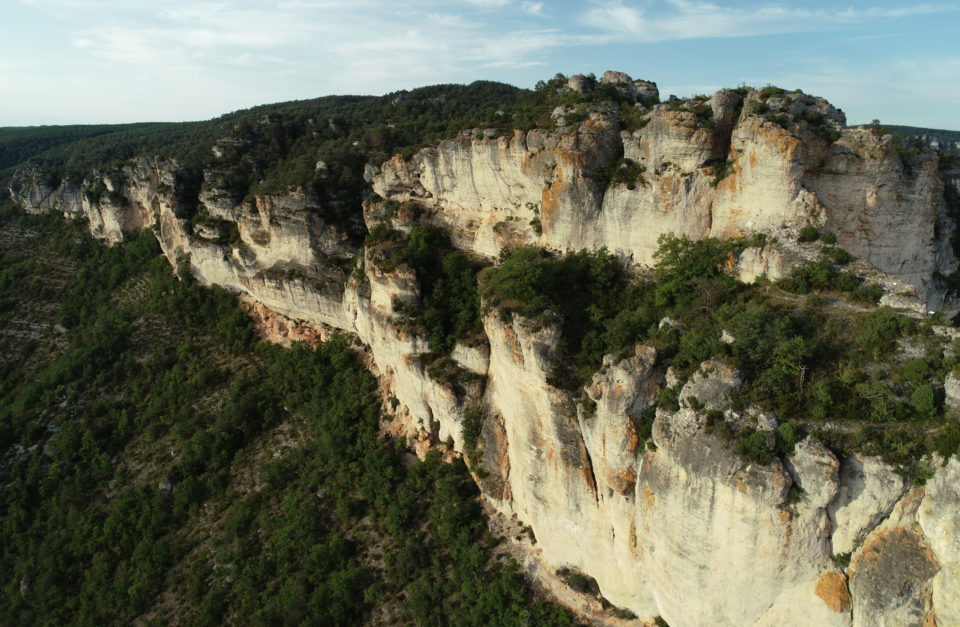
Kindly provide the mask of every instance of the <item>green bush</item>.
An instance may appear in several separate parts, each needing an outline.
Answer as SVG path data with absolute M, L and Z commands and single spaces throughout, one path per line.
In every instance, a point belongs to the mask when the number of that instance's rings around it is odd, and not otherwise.
M 773 439 L 773 435 L 771 431 L 760 430 L 744 429 L 738 437 L 735 449 L 736 453 L 744 457 L 750 461 L 762 465 L 768 465 L 774 460 Z
M 912 392 L 910 398 L 910 404 L 916 413 L 918 418 L 928 420 L 935 417 L 938 411 L 936 399 L 934 391 L 930 384 L 924 383 L 915 387 Z
M 711 187 L 716 188 L 720 183 L 724 179 L 733 172 L 733 162 L 728 160 L 717 160 L 712 166 L 714 174 L 714 178 L 711 182 Z
M 803 243 L 816 241 L 819 237 L 819 234 L 816 228 L 812 226 L 807 226 L 802 228 L 799 234 L 797 241 Z
M 599 368 L 603 355 L 632 349 L 657 318 L 652 303 L 654 295 L 650 287 L 642 282 L 631 284 L 621 261 L 603 249 L 595 253 L 584 251 L 558 256 L 530 247 L 522 247 L 505 256 L 501 264 L 483 274 L 481 292 L 486 308 L 497 308 L 505 317 L 516 313 L 543 323 L 557 322 L 561 325 L 563 338 L 555 361 L 558 366 L 550 375 L 549 383 L 564 389 L 576 389 Z
M 829 259 L 834 263 L 838 265 L 845 265 L 852 260 L 852 256 L 844 249 L 836 247 L 825 247 L 821 252 L 821 254 Z
M 645 183 L 643 176 L 645 170 L 644 166 L 624 157 L 624 151 L 622 142 L 617 141 L 606 162 L 599 166 L 592 172 L 591 177 L 602 190 L 621 184 L 626 185 L 628 189 L 634 189 L 637 184 Z
M 777 281 L 777 286 L 784 290 L 800 294 L 806 294 L 816 290 L 835 290 L 845 292 L 853 292 L 859 287 L 862 281 L 858 276 L 850 272 L 842 272 L 838 270 L 833 260 L 828 256 L 823 256 L 815 261 L 806 261 L 794 267 L 789 276 Z
M 412 320 L 423 329 L 429 338 L 431 352 L 441 354 L 450 352 L 457 341 L 481 334 L 480 301 L 476 278 L 478 269 L 463 252 L 453 250 L 448 238 L 441 231 L 417 225 L 413 227 L 408 237 L 404 240 L 402 235 L 373 231 L 379 242 L 388 242 L 392 247 L 387 254 L 387 268 L 405 264 L 415 269 L 420 287 L 421 301 L 419 309 L 408 313 Z
M 766 118 L 777 125 L 786 130 L 790 129 L 791 121 L 791 117 L 787 114 L 782 113 L 780 114 L 767 114 Z
M 855 332 L 854 345 L 869 354 L 876 359 L 893 351 L 896 340 L 900 335 L 912 331 L 915 327 L 915 323 L 911 320 L 900 315 L 888 307 L 882 307 L 865 315 L 858 321 Z
M 852 296 L 856 301 L 868 304 L 877 304 L 884 293 L 883 287 L 879 284 L 867 284 L 858 286 L 853 292 Z
M 785 89 L 772 85 L 768 85 L 759 90 L 759 96 L 761 100 L 765 101 L 771 97 L 778 97 L 783 95 L 787 93 Z
M 598 595 L 600 592 L 599 587 L 595 579 L 577 570 L 566 568 L 560 568 L 557 573 L 570 587 L 577 591 L 585 594 Z

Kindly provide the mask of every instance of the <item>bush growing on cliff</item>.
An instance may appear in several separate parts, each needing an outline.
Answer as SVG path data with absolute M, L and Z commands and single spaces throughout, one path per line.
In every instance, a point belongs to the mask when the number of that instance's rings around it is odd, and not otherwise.
M 711 182 L 711 187 L 715 188 L 728 176 L 733 172 L 733 165 L 732 161 L 719 159 L 714 162 L 712 166 L 714 174 L 714 178 Z
M 365 244 L 373 262 L 386 271 L 391 271 L 401 264 L 415 270 L 420 290 L 420 301 L 418 306 L 406 308 L 407 323 L 415 326 L 429 337 L 432 352 L 439 354 L 449 353 L 456 342 L 480 335 L 479 298 L 477 287 L 477 273 L 480 266 L 460 251 L 454 250 L 445 234 L 437 229 L 416 225 L 408 235 L 379 223 L 367 236 Z
M 797 241 L 801 243 L 813 242 L 819 238 L 819 234 L 816 228 L 812 226 L 804 226 L 801 230 L 798 236 Z
M 794 267 L 789 276 L 779 280 L 776 285 L 784 290 L 800 294 L 807 294 L 816 290 L 835 290 L 843 292 L 856 292 L 862 281 L 859 277 L 850 272 L 842 272 L 836 266 L 835 260 L 842 263 L 847 263 L 851 258 L 847 252 L 837 248 L 827 248 L 819 259 L 812 261 L 806 261 Z M 857 294 L 857 298 L 870 298 L 873 294 L 873 290 L 867 290 Z
M 595 253 L 583 251 L 556 257 L 540 249 L 524 247 L 511 252 L 499 266 L 488 271 L 483 278 L 481 293 L 487 307 L 499 309 L 503 315 L 518 314 L 528 318 L 543 317 L 548 310 L 559 314 L 562 327 L 562 339 L 557 360 L 558 367 L 550 378 L 556 386 L 574 390 L 598 368 L 605 353 L 616 353 L 633 346 L 638 333 L 647 329 L 656 319 L 652 309 L 652 293 L 646 284 L 630 281 L 620 260 L 603 249 Z
M 938 424 L 942 419 L 942 400 L 931 383 L 932 371 L 922 377 L 915 366 L 905 370 L 912 378 L 906 388 L 865 367 L 866 358 L 878 359 L 891 354 L 900 338 L 918 332 L 915 323 L 886 309 L 847 318 L 830 313 L 829 301 L 816 295 L 797 305 L 795 299 L 770 299 L 772 286 L 743 286 L 728 275 L 739 252 L 754 241 L 691 241 L 686 237 L 662 236 L 651 280 L 630 278 L 616 258 L 605 252 L 556 255 L 534 248 L 522 248 L 504 256 L 499 266 L 486 271 L 480 285 L 486 306 L 499 309 L 502 315 L 520 314 L 542 324 L 560 323 L 562 333 L 547 382 L 557 387 L 577 392 L 600 366 L 603 355 L 625 358 L 640 341 L 656 346 L 661 363 L 669 364 L 682 380 L 707 359 L 718 359 L 738 366 L 747 378 L 739 399 L 785 418 L 805 421 L 831 419 L 907 424 L 916 421 Z M 837 270 L 831 255 L 844 262 L 846 253 L 827 250 L 821 259 L 801 265 L 779 285 L 804 294 L 823 289 L 858 290 L 856 276 Z M 773 434 L 769 454 L 780 454 L 798 438 L 799 429 L 791 426 L 792 434 Z M 744 454 L 761 463 L 764 457 L 757 445 L 761 436 L 744 436 Z M 678 407 L 677 390 L 663 390 L 659 405 L 669 410 Z M 866 438 L 879 453 L 900 445 L 880 439 L 871 431 Z M 733 340 L 720 341 L 725 331 Z
M 590 176 L 602 191 L 617 185 L 624 185 L 631 190 L 635 189 L 636 185 L 646 183 L 643 177 L 646 167 L 624 157 L 624 148 L 622 143 L 617 141 L 606 162 L 594 170 Z
M 693 308 L 708 308 L 719 305 L 733 292 L 740 288 L 735 280 L 723 272 L 725 265 L 733 263 L 735 254 L 741 246 L 742 242 L 730 241 L 722 242 L 714 238 L 698 241 L 691 240 L 685 236 L 678 237 L 672 234 L 663 234 L 658 240 L 659 247 L 654 256 L 656 261 L 654 267 L 656 304 L 660 307 L 671 309 L 676 313 L 681 313 Z

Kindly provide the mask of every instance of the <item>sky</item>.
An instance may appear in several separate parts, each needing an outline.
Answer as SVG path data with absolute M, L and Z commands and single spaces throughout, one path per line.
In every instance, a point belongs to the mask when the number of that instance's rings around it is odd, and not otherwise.
M 78 123 L 200 120 L 259 104 L 339 94 L 381 94 L 433 84 L 494 80 L 528 88 L 557 74 L 596 73 L 612 69 L 658 83 L 662 98 L 708 93 L 724 87 L 777 85 L 824 97 L 846 112 L 851 125 L 879 119 L 884 123 L 960 130 L 960 2 L 911 2 L 907 0 L 772 2 L 701 2 L 694 0 L 586 0 L 578 2 L 503 0 L 1 0 L 0 17 L 0 126 Z

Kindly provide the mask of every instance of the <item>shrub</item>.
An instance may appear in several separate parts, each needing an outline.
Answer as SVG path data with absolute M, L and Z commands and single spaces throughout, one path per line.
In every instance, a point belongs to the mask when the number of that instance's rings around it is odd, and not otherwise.
M 864 316 L 858 321 L 854 341 L 855 346 L 877 358 L 892 351 L 895 346 L 895 341 L 901 334 L 911 330 L 914 325 L 912 321 L 899 315 L 889 307 L 882 307 Z
M 930 365 L 924 358 L 915 358 L 903 366 L 901 373 L 905 379 L 915 385 L 920 385 L 930 373 Z
M 656 318 L 647 306 L 654 294 L 643 282 L 630 284 L 622 262 L 604 249 L 594 253 L 583 251 L 556 256 L 532 247 L 523 247 L 505 256 L 500 266 L 485 272 L 482 277 L 482 291 L 485 307 L 497 309 L 507 317 L 515 313 L 546 323 L 559 322 L 562 326 L 562 339 L 555 360 L 556 366 L 550 373 L 549 384 L 566 389 L 574 389 L 599 368 L 604 354 L 617 354 L 634 346 L 639 336 L 646 331 Z
M 421 291 L 421 310 L 418 322 L 423 325 L 429 338 L 431 352 L 448 353 L 457 341 L 480 331 L 480 306 L 475 267 L 468 257 L 460 251 L 453 251 L 447 237 L 439 231 L 417 225 L 413 228 L 403 245 L 394 248 L 388 255 L 388 263 L 392 266 L 407 264 L 416 271 Z M 387 233 L 379 232 L 375 229 L 371 234 L 389 241 L 401 241 Z
M 942 427 L 938 431 L 932 440 L 932 448 L 945 459 L 947 459 L 958 452 L 960 448 L 960 424 L 951 420 Z
M 778 281 L 777 285 L 785 290 L 801 294 L 805 294 L 815 289 L 829 289 L 838 275 L 836 268 L 830 260 L 821 258 L 815 261 L 808 261 L 792 269 L 790 276 Z
M 732 173 L 733 169 L 733 162 L 726 160 L 721 160 L 714 163 L 713 167 L 714 173 L 714 178 L 711 182 L 711 187 L 716 188 L 720 182 Z
M 735 451 L 752 462 L 762 465 L 768 465 L 773 461 L 774 455 L 774 451 L 772 445 L 773 435 L 771 431 L 763 430 L 756 430 L 744 428 L 738 437 L 735 447 Z
M 759 95 L 761 100 L 765 101 L 771 97 L 775 97 L 780 96 L 786 93 L 785 89 L 772 85 L 767 85 L 760 90 Z
M 882 286 L 878 284 L 859 285 L 852 293 L 853 300 L 868 304 L 877 304 L 884 293 L 884 290 Z
M 598 595 L 600 592 L 599 587 L 595 579 L 577 570 L 566 568 L 560 568 L 557 573 L 570 587 L 577 591 L 585 594 Z
M 472 455 L 477 450 L 483 425 L 483 417 L 481 408 L 477 406 L 471 406 L 464 411 L 463 418 L 463 429 L 464 447 L 467 453 Z
M 835 143 L 842 136 L 841 132 L 833 128 L 822 126 L 822 135 L 825 140 L 829 143 Z
M 852 256 L 844 249 L 837 247 L 825 247 L 821 252 L 822 255 L 828 258 L 836 264 L 839 265 L 845 265 L 852 260 Z
M 797 241 L 802 243 L 811 242 L 817 240 L 819 236 L 819 234 L 816 228 L 812 226 L 807 226 L 802 228 L 799 234 Z
M 936 416 L 937 410 L 937 406 L 935 394 L 933 388 L 927 383 L 923 383 L 915 388 L 911 394 L 910 403 L 917 415 L 921 419 L 930 419 Z
M 782 128 L 786 130 L 790 128 L 791 119 L 789 115 L 781 113 L 782 114 L 767 114 L 767 119 L 776 124 Z
M 622 184 L 626 185 L 629 189 L 634 189 L 635 185 L 644 183 L 643 175 L 646 167 L 624 157 L 624 151 L 622 143 L 618 142 L 605 162 L 594 170 L 591 177 L 603 191 L 610 187 Z
M 852 272 L 839 272 L 832 284 L 833 288 L 843 292 L 850 292 L 855 291 L 857 287 L 861 284 L 862 279 Z
M 827 231 L 821 236 L 821 240 L 826 244 L 833 245 L 836 243 L 837 239 L 836 234 L 832 231 Z

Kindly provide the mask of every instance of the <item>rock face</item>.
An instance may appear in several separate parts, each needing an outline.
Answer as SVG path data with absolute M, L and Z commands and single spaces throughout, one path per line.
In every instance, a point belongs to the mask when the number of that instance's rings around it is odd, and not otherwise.
M 385 164 L 372 181 L 375 192 L 391 201 L 415 200 L 432 213 L 434 222 L 449 227 L 457 246 L 494 258 L 504 246 L 528 243 L 564 250 L 609 248 L 641 264 L 650 264 L 660 234 L 673 233 L 697 239 L 712 236 L 724 238 L 755 232 L 782 234 L 782 241 L 795 241 L 797 227 L 812 225 L 837 232 L 839 246 L 913 287 L 930 310 L 943 307 L 944 292 L 933 276 L 952 273 L 956 265 L 947 234 L 954 229 L 947 216 L 936 158 L 922 155 L 904 164 L 889 136 L 879 137 L 867 130 L 843 128 L 844 116 L 822 99 L 795 92 L 763 100 L 759 92 L 723 90 L 707 100 L 655 105 L 638 131 L 621 131 L 612 114 L 596 109 L 580 125 L 502 135 L 484 131 L 467 132 L 419 152 L 408 160 L 397 158 Z M 591 176 L 621 146 L 625 157 L 645 169 L 636 182 L 601 188 Z M 635 85 L 612 73 L 601 81 L 620 86 Z
M 561 325 L 550 314 L 534 320 L 490 312 L 483 320 L 484 336 L 470 345 L 457 345 L 448 359 L 437 359 L 405 312 L 421 298 L 415 271 L 392 264 L 376 243 L 361 248 L 314 194 L 301 188 L 238 202 L 207 171 L 193 203 L 183 202 L 192 183 L 175 161 L 142 158 L 121 169 L 54 186 L 34 169 L 18 173 L 12 192 L 29 211 L 55 210 L 88 220 L 92 233 L 110 243 L 150 226 L 172 264 L 184 264 L 200 281 L 240 292 L 281 341 L 322 339 L 331 327 L 355 333 L 369 347 L 373 366 L 403 422 L 401 432 L 424 444 L 446 443 L 471 457 L 482 492 L 493 506 L 531 528 L 544 558 L 553 566 L 574 568 L 595 578 L 605 598 L 644 617 L 662 616 L 672 625 L 799 625 L 960 624 L 960 549 L 960 462 L 950 459 L 923 488 L 910 488 L 880 460 L 859 456 L 841 459 L 810 439 L 798 443 L 793 453 L 768 465 L 750 464 L 734 452 L 730 437 L 743 428 L 775 430 L 778 421 L 752 408 L 731 410 L 730 395 L 742 382 L 741 372 L 720 362 L 706 362 L 686 381 L 665 370 L 654 347 L 640 345 L 626 359 L 605 358 L 603 368 L 578 396 L 546 382 L 556 360 Z M 640 263 L 650 262 L 660 233 L 729 237 L 763 230 L 794 242 L 796 228 L 809 224 L 835 230 L 842 246 L 915 288 L 932 308 L 944 297 L 932 276 L 954 266 L 936 163 L 923 157 L 905 167 L 887 139 L 859 130 L 842 130 L 842 115 L 823 101 L 796 92 L 763 98 L 754 90 L 720 91 L 710 99 L 649 107 L 657 87 L 611 72 L 600 80 L 634 97 L 648 116 L 644 127 L 626 133 L 602 107 L 578 125 L 499 136 L 493 131 L 475 130 L 367 172 L 383 202 L 367 203 L 364 216 L 370 228 L 383 221 L 408 229 L 412 215 L 445 228 L 460 249 L 495 258 L 504 247 L 533 243 L 563 250 L 606 247 Z M 787 256 L 770 244 L 746 250 L 735 266 L 742 279 L 786 272 Z M 645 168 L 638 180 L 603 189 L 590 177 L 622 147 L 624 156 Z M 663 387 L 679 386 L 680 407 L 654 410 Z M 468 451 L 467 423 L 478 430 L 477 451 Z M 570 88 L 594 88 L 584 79 Z

